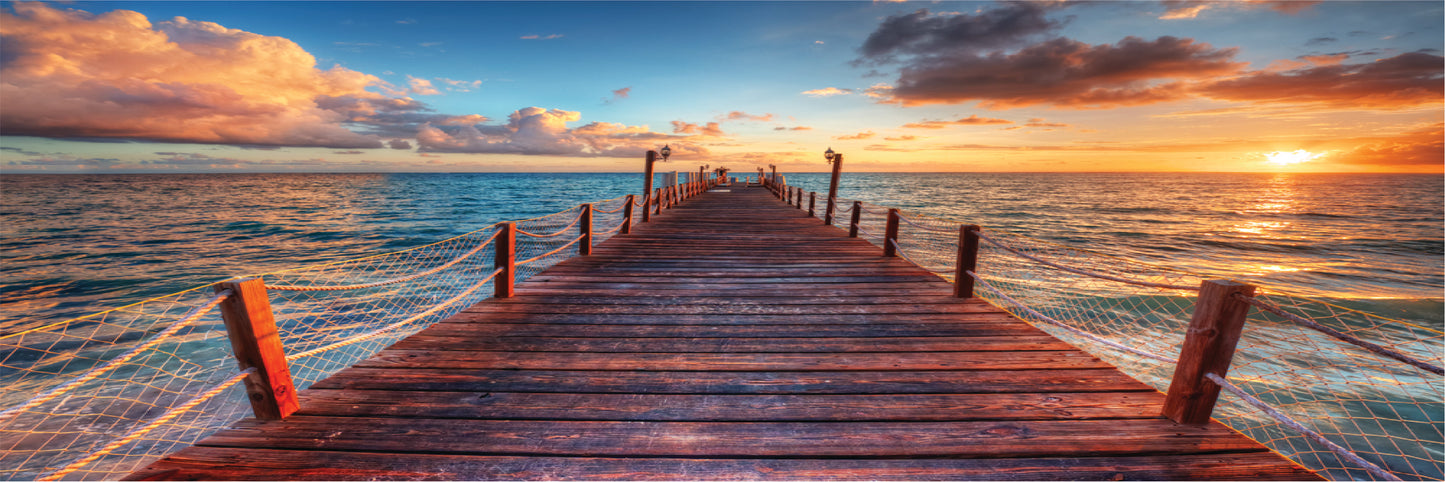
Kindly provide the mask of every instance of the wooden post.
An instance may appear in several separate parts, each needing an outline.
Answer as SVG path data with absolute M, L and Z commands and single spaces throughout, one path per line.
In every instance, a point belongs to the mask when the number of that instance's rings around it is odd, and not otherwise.
M 976 269 L 979 241 L 978 232 L 981 228 L 977 225 L 962 225 L 959 229 L 959 245 L 956 262 L 954 296 L 958 298 L 973 298 L 974 279 L 967 273 Z
M 628 194 L 625 199 L 626 203 L 623 210 L 623 214 L 624 218 L 620 230 L 620 234 L 630 234 L 634 209 L 633 211 L 635 196 L 634 194 Z
M 796 205 L 800 211 L 803 207 L 802 198 L 803 200 L 803 191 L 801 187 L 798 187 L 795 196 Z
M 494 280 L 495 293 L 494 298 L 511 298 L 514 294 L 514 288 L 516 267 L 515 262 L 516 227 L 514 223 L 508 222 L 501 225 L 501 232 L 495 240 L 495 258 L 494 267 L 502 270 Z
M 643 208 L 643 217 L 642 222 L 646 223 L 650 221 L 650 203 L 654 198 L 653 193 L 654 165 L 657 155 L 656 151 L 648 150 L 645 157 L 644 187 L 643 192 L 644 197 Z
M 579 242 L 579 255 L 584 256 L 590 255 L 592 250 L 593 216 L 593 205 L 590 203 L 582 204 L 582 209 L 579 222 L 581 229 L 580 237 L 583 238 Z
M 898 237 L 899 223 L 899 216 L 897 208 L 889 208 L 887 215 L 887 221 L 884 240 L 883 241 L 883 256 L 888 257 L 897 257 L 897 251 L 895 244 Z
M 1180 354 L 1176 369 L 1163 406 L 1163 415 L 1180 424 L 1203 424 L 1209 421 L 1221 387 L 1205 377 L 1205 373 L 1213 373 L 1221 377 L 1226 375 L 1250 307 L 1247 303 L 1236 298 L 1235 294 L 1253 297 L 1255 286 L 1222 280 L 1204 280 L 1201 288 Z
M 234 353 L 241 370 L 256 369 L 244 379 L 247 394 L 256 419 L 279 420 L 297 411 L 299 407 L 295 389 L 285 357 L 283 344 L 278 332 L 263 280 L 257 277 L 218 283 L 215 287 L 217 292 L 230 289 L 233 293 L 220 304 L 222 315 Z
M 842 154 L 835 154 L 833 161 L 833 166 L 828 194 L 824 220 L 824 225 L 832 225 L 834 214 L 836 211 L 836 203 L 837 191 L 843 159 Z
M 663 201 L 663 192 L 665 188 L 659 187 L 656 191 L 654 197 L 656 201 L 655 206 L 655 214 L 660 214 L 662 209 Z
M 853 238 L 857 238 L 861 214 L 861 201 L 855 201 L 853 205 L 852 213 L 849 230 L 849 237 Z
M 815 216 L 815 202 L 816 192 L 809 192 L 809 203 L 808 214 L 811 218 Z

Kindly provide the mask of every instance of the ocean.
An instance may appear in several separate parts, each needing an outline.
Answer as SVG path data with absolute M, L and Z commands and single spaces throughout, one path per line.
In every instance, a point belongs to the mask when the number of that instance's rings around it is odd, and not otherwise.
M 578 174 L 475 173 L 471 174 L 324 174 L 0 175 L 0 334 L 84 315 L 230 277 L 377 254 L 435 242 L 505 220 L 532 218 L 585 202 L 642 192 L 640 173 Z M 1440 327 L 1445 295 L 1445 179 L 1437 175 L 1357 174 L 1087 173 L 844 173 L 839 196 L 1021 234 L 1085 249 L 1213 276 L 1252 281 L 1279 290 L 1337 301 L 1373 313 Z M 788 184 L 826 193 L 828 173 L 786 173 Z
M 499 221 L 538 217 L 588 202 L 641 192 L 642 176 L 635 174 L 360 174 L 0 175 L 0 337 L 228 278 L 408 249 L 471 232 Z M 1445 238 L 1445 180 L 1435 175 L 1190 174 L 857 173 L 844 175 L 839 196 L 1038 238 L 1054 243 L 1190 272 L 1257 283 L 1270 291 L 1310 296 L 1333 304 L 1310 304 L 1333 314 L 1339 305 L 1408 322 L 1401 324 L 1351 316 L 1342 328 L 1366 339 L 1404 341 L 1390 345 L 1433 362 L 1442 347 L 1429 333 L 1445 326 Z M 1439 479 L 1442 471 L 1440 380 L 1389 360 L 1365 356 L 1333 339 L 1286 324 L 1258 322 L 1245 336 L 1229 377 L 1336 440 L 1406 478 Z M 42 407 L 35 427 L 11 425 L 10 430 L 104 438 L 125 431 L 108 423 L 135 424 L 148 419 L 126 416 L 128 406 L 172 406 L 189 395 L 230 375 L 233 365 L 214 323 L 190 328 L 148 353 L 154 354 L 56 403 L 75 405 L 65 410 Z M 1176 344 L 1189 297 L 1157 293 L 1110 295 L 1071 291 L 1059 299 L 1039 298 L 1035 307 L 1160 354 Z M 144 323 L 155 315 L 140 315 L 134 332 L 64 327 L 7 356 L 8 363 L 38 363 L 6 374 L 9 397 L 27 398 L 127 346 L 123 338 L 160 329 Z M 347 308 L 312 317 L 307 299 L 271 293 L 301 347 L 325 344 L 412 314 L 365 290 L 354 299 L 342 294 L 319 303 Z M 1236 407 L 1216 411 L 1216 418 L 1331 478 L 1356 478 L 1362 472 L 1256 413 Z M 193 427 L 220 427 L 242 416 L 244 391 L 232 390 L 154 437 L 194 442 Z M 358 348 L 356 353 L 330 352 L 291 367 L 300 387 L 371 352 Z M 1105 350 L 1095 353 L 1147 383 L 1166 387 L 1171 367 Z M 47 448 L 38 455 L 14 452 L 26 462 L 19 475 L 84 455 L 91 437 L 71 447 Z M 425 283 L 399 292 L 421 305 L 434 305 L 457 289 Z M 827 173 L 788 174 L 788 184 L 825 193 Z M 128 455 L 98 463 L 100 473 L 127 473 Z M 138 458 L 171 451 L 142 444 Z M 1055 330 L 1056 337 L 1087 346 L 1092 343 Z M 980 259 L 980 271 L 989 276 L 988 259 Z

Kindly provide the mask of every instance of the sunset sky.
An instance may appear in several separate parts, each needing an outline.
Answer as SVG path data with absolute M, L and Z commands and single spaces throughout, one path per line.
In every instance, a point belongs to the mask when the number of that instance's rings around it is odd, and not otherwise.
M 2 3 L 0 15 L 0 172 L 341 172 L 638 171 L 644 151 L 670 144 L 675 168 L 688 171 L 703 162 L 745 172 L 770 163 L 785 172 L 824 171 L 823 149 L 846 153 L 848 171 L 1130 171 L 1441 172 L 1445 19 L 1441 2 L 1177 1 L 1157 2 L 530 2 L 144 2 Z

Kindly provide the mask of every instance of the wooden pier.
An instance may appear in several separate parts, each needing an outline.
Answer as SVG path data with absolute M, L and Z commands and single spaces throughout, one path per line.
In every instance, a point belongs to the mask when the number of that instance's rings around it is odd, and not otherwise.
M 796 480 L 957 479 L 1094 480 L 1155 479 L 1314 479 L 1315 475 L 1216 422 L 1185 426 L 1160 416 L 1164 395 L 1090 356 L 977 299 L 960 300 L 946 281 L 783 203 L 762 188 L 734 186 L 699 195 L 619 235 L 516 286 L 516 297 L 480 302 L 301 392 L 299 411 L 283 420 L 244 420 L 129 476 L 133 479 L 445 479 Z

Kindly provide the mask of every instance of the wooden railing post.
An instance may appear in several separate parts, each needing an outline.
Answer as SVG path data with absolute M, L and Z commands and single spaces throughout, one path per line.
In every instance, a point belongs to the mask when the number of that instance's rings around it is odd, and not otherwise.
M 967 273 L 976 270 L 979 241 L 978 232 L 981 228 L 977 225 L 961 225 L 959 229 L 959 245 L 956 262 L 954 296 L 958 298 L 973 298 L 974 279 Z
M 247 395 L 256 418 L 267 420 L 279 420 L 297 411 L 299 404 L 294 386 L 263 280 L 258 277 L 218 283 L 215 287 L 217 292 L 228 289 L 233 293 L 220 304 L 222 315 L 233 350 L 241 370 L 256 369 L 244 379 Z
M 803 207 L 802 198 L 803 200 L 803 189 L 799 186 L 795 194 L 795 199 L 796 205 L 800 211 Z
M 502 270 L 496 276 L 494 283 L 495 290 L 494 297 L 499 298 L 511 298 L 514 294 L 514 288 L 516 268 L 515 246 L 516 242 L 516 223 L 509 222 L 502 224 L 500 233 L 495 240 L 495 268 Z
M 590 203 L 583 204 L 579 222 L 581 229 L 580 237 L 583 238 L 579 242 L 579 255 L 584 256 L 591 255 L 592 247 L 593 219 L 593 205 Z
M 659 187 L 655 192 L 654 198 L 656 202 L 655 205 L 655 210 L 654 214 L 660 214 L 662 209 L 663 202 L 663 193 L 666 188 Z
M 811 218 L 815 216 L 815 202 L 816 192 L 809 192 L 809 203 L 808 214 Z
M 646 223 L 650 221 L 649 209 L 650 201 L 654 199 L 653 193 L 654 165 L 657 155 L 657 151 L 647 150 L 645 158 L 644 186 L 643 193 L 644 193 L 643 214 L 642 222 Z
M 861 201 L 854 201 L 853 206 L 852 213 L 849 225 L 849 237 L 854 238 L 858 237 L 858 232 L 861 219 Z
M 886 257 L 897 257 L 897 251 L 895 244 L 898 238 L 899 222 L 899 214 L 897 208 L 889 208 L 887 215 L 887 221 L 883 245 L 883 255 Z
M 1163 405 L 1163 415 L 1180 424 L 1203 424 L 1209 421 L 1221 387 L 1204 376 L 1208 373 L 1213 373 L 1220 377 L 1225 377 L 1251 305 L 1233 295 L 1254 296 L 1255 286 L 1222 280 L 1206 280 L 1201 283 L 1201 288 L 1180 354 L 1174 375 Z
M 624 216 L 620 230 L 620 234 L 630 234 L 634 210 L 633 211 L 635 196 L 634 194 L 628 194 L 625 199 L 626 203 L 623 210 L 623 216 Z
M 836 203 L 837 191 L 843 159 L 842 154 L 835 154 L 833 161 L 833 166 L 825 211 L 824 225 L 832 225 L 834 214 L 836 211 Z

